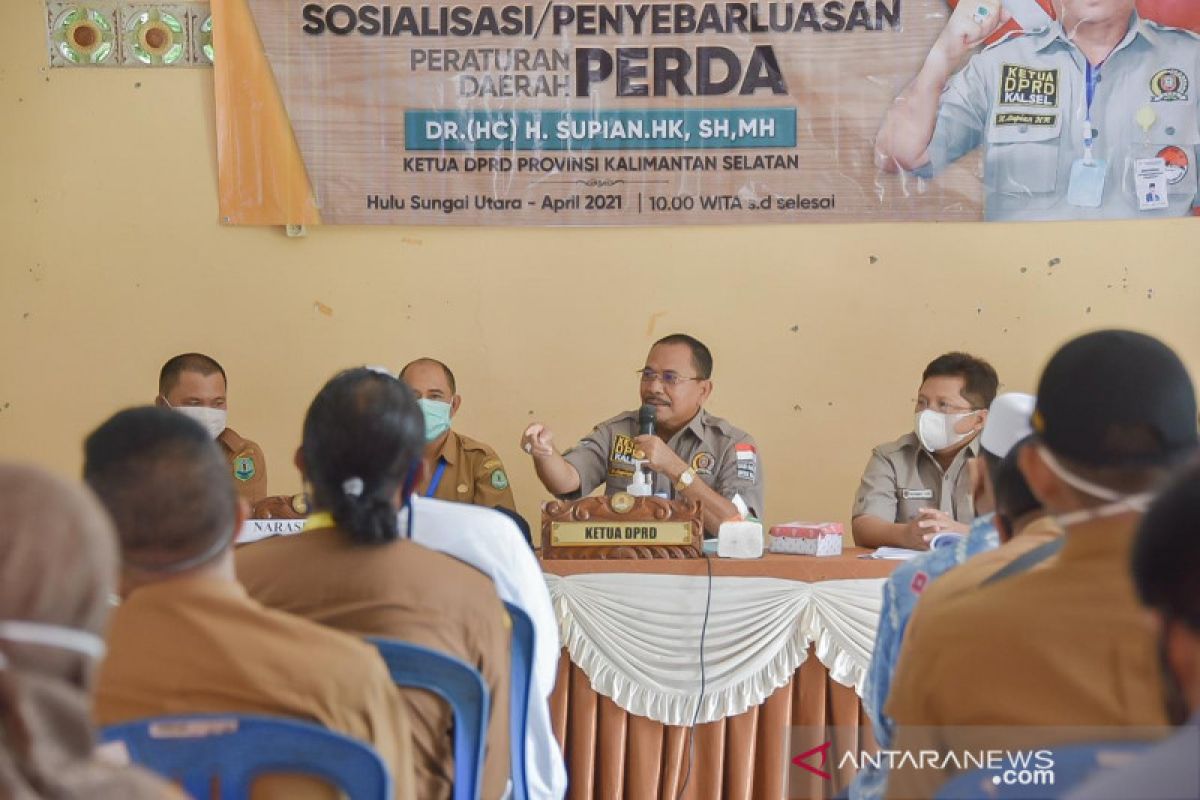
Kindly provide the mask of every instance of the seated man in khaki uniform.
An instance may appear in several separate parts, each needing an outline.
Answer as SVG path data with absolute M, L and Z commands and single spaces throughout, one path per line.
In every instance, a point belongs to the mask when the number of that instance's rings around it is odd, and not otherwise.
M 160 372 L 158 394 L 154 405 L 169 407 L 198 421 L 219 444 L 230 467 L 230 471 L 239 495 L 252 506 L 267 496 L 267 466 L 261 448 L 254 442 L 241 436 L 226 425 L 227 413 L 227 382 L 226 373 L 219 363 L 210 357 L 199 353 L 189 353 L 176 356 L 165 363 Z
M 975 516 L 971 495 L 971 483 L 967 463 L 979 453 L 978 437 L 1000 384 L 995 369 L 985 361 L 965 353 L 951 352 L 938 357 L 925 368 L 916 403 L 914 430 L 893 442 L 877 446 L 872 452 L 853 503 L 852 530 L 855 543 L 866 547 L 893 546 L 927 550 L 929 537 L 943 531 L 966 533 Z
M 516 513 L 516 507 L 506 471 L 494 449 L 487 444 L 463 435 L 451 429 L 451 422 L 461 405 L 462 398 L 457 394 L 455 377 L 447 365 L 432 358 L 424 357 L 411 362 L 401 370 L 399 377 L 415 394 L 424 416 L 426 443 L 424 454 L 424 475 L 414 491 L 421 496 L 469 503 L 491 508 L 502 507 Z
M 115 522 L 122 554 L 121 604 L 114 612 L 107 633 L 108 655 L 99 668 L 94 713 L 98 724 L 106 725 L 158 715 L 219 712 L 279 715 L 317 723 L 373 745 L 394 778 L 395 798 L 414 797 L 414 766 L 408 713 L 376 649 L 361 640 L 295 616 L 267 608 L 252 599 L 235 578 L 231 544 L 244 519 L 243 507 L 227 478 L 223 456 L 200 425 L 163 409 L 144 407 L 119 412 L 86 440 L 84 476 Z M 275 775 L 256 784 L 255 798 L 284 799 L 337 796 L 329 786 L 308 778 Z
M 560 498 L 575 499 L 586 495 L 603 483 L 608 496 L 627 489 L 633 477 L 636 461 L 645 461 L 654 474 L 654 493 L 665 497 L 679 497 L 701 502 L 705 535 L 715 535 L 721 523 L 740 516 L 731 498 L 739 494 L 753 517 L 763 517 L 763 480 L 756 446 L 753 437 L 722 419 L 708 414 L 702 407 L 713 391 L 711 353 L 704 344 L 686 334 L 673 334 L 653 344 L 643 368 L 638 369 L 641 403 L 656 408 L 655 433 L 639 435 L 639 411 L 629 411 L 601 423 L 575 446 L 562 455 L 554 448 L 552 431 L 540 422 L 528 426 L 522 438 L 522 448 L 532 455 L 536 472 L 547 489 Z

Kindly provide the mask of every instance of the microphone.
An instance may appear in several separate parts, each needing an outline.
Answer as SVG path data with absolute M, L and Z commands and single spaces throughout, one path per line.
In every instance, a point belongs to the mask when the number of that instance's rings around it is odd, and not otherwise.
M 638 414 L 638 431 L 639 435 L 653 435 L 655 432 L 656 418 L 657 414 L 656 407 L 650 404 L 645 404 L 640 407 Z

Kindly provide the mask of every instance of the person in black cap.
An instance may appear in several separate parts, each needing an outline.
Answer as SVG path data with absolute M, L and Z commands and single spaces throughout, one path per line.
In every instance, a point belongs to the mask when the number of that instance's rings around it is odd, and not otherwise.
M 974 747 L 1042 747 L 1077 735 L 1069 726 L 1156 726 L 1165 723 L 1155 644 L 1134 591 L 1128 564 L 1136 526 L 1151 496 L 1173 468 L 1197 450 L 1197 409 L 1194 388 L 1180 359 L 1167 346 L 1151 337 L 1130 331 L 1108 330 L 1087 334 L 1066 344 L 1051 358 L 1040 379 L 1032 422 L 1035 437 L 1022 451 L 1018 462 L 1032 492 L 1065 531 L 1061 550 L 1048 559 L 962 595 L 937 625 L 912 630 L 895 678 L 888 711 L 900 727 L 894 746 L 901 750 Z M 938 770 L 893 769 L 888 797 L 931 796 L 947 774 Z M 965 726 L 1006 726 L 984 742 L 964 737 Z M 1114 727 L 1115 738 L 1129 734 Z
M 1164 704 L 1169 722 L 1181 726 L 1176 734 L 1124 766 L 1102 773 L 1070 795 L 1070 800 L 1113 800 L 1200 797 L 1200 769 L 1197 765 L 1197 754 L 1200 750 L 1200 590 L 1200 536 L 1195 535 L 1200 513 L 1200 463 L 1194 463 L 1182 472 L 1167 490 L 1152 504 L 1142 522 L 1134 546 L 1132 562 L 1134 582 L 1143 605 L 1152 613 L 1158 631 L 1159 653 L 1165 688 Z

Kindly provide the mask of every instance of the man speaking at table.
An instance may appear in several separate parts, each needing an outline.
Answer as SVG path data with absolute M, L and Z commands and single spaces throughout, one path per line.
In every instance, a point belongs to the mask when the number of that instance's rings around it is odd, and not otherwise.
M 757 449 L 752 436 L 702 408 L 713 391 L 711 353 L 703 343 L 686 334 L 674 334 L 658 340 L 649 351 L 644 367 L 638 370 L 642 409 L 623 413 L 601 423 L 575 446 L 561 454 L 554 448 L 552 431 L 540 422 L 530 425 L 522 435 L 521 448 L 532 456 L 536 472 L 547 489 L 561 499 L 575 499 L 587 495 L 603 483 L 608 496 L 629 488 L 639 460 L 651 471 L 654 495 L 700 502 L 705 535 L 714 535 L 722 522 L 741 516 L 732 500 L 739 494 L 753 517 L 763 517 L 763 481 Z

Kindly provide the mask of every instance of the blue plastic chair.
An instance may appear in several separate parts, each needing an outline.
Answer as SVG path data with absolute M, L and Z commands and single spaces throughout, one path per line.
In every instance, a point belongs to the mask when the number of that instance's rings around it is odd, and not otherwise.
M 1053 754 L 1053 783 L 1049 785 L 998 785 L 993 780 L 1001 773 L 990 770 L 975 770 L 958 776 L 944 784 L 935 795 L 935 800 L 1041 800 L 1061 797 L 1098 772 L 1112 765 L 1104 763 L 1114 757 L 1118 760 L 1135 756 L 1153 742 L 1126 742 L 1114 741 L 1059 746 L 1055 745 L 1027 749 L 1045 749 Z M 1027 769 L 1037 771 L 1038 765 L 1035 759 Z
M 461 660 L 419 645 L 400 641 L 370 637 L 369 641 L 377 647 L 391 674 L 393 681 L 399 686 L 417 688 L 435 693 L 451 706 L 454 722 L 454 751 L 455 767 L 453 800 L 478 800 L 482 779 L 484 745 L 490 709 L 489 692 L 479 672 Z
M 535 644 L 535 630 L 530 616 L 515 604 L 504 602 L 512 624 L 510 694 L 510 735 L 512 800 L 528 800 L 528 791 L 526 769 L 526 747 L 529 697 L 531 686 Z
M 219 800 L 247 800 L 253 779 L 264 774 L 303 774 L 318 777 L 338 787 L 352 800 L 391 800 L 393 782 L 381 757 L 367 744 L 314 724 L 289 719 L 237 714 L 199 714 L 149 718 L 105 727 L 99 732 L 102 743 L 123 742 L 132 761 L 180 784 L 195 800 L 210 800 L 213 777 L 219 779 Z

